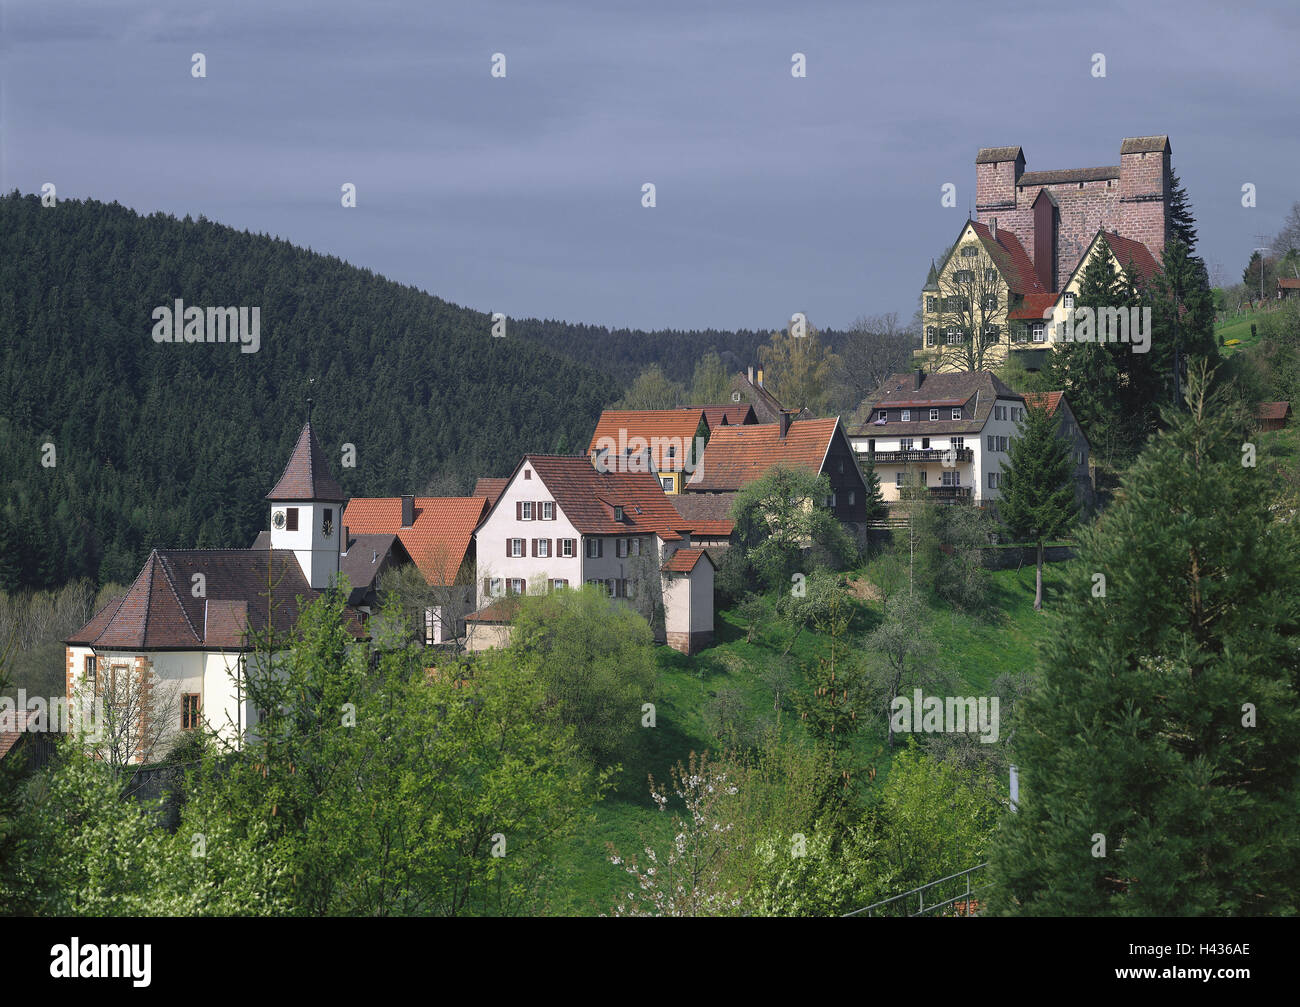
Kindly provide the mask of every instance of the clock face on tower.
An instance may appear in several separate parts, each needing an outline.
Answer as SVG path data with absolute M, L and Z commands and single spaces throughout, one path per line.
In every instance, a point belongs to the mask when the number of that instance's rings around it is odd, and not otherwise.
M 275 509 L 272 514 L 272 524 L 275 529 L 283 529 L 286 522 L 285 510 L 281 509 Z

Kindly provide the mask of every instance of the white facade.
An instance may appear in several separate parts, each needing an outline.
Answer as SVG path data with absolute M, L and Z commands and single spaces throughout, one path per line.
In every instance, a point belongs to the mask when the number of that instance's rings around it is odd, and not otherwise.
M 310 586 L 321 591 L 333 584 L 339 572 L 339 555 L 341 547 L 340 524 L 342 505 L 334 502 L 273 501 L 271 505 L 271 548 L 275 550 L 292 550 Z
M 883 425 L 878 433 L 851 435 L 850 442 L 862 461 L 870 457 L 874 448 L 875 468 L 884 502 L 895 502 L 901 499 L 900 475 L 905 481 L 910 473 L 916 473 L 936 498 L 965 496 L 977 504 L 988 504 L 1000 498 L 1000 474 L 1008 464 L 1011 440 L 1016 436 L 1025 405 L 1019 400 L 996 398 L 979 433 L 925 435 L 924 430 L 929 411 L 915 409 L 917 422 L 906 433 Z M 936 425 L 951 422 L 952 406 L 941 407 Z M 958 448 L 950 466 L 944 463 L 944 453 Z M 945 493 L 949 490 L 970 490 L 966 494 Z

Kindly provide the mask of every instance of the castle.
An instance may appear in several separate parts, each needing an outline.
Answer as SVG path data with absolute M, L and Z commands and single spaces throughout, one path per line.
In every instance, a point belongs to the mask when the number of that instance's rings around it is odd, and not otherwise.
M 964 221 L 950 252 L 937 267 L 933 262 L 922 292 L 923 346 L 917 351 L 918 363 L 936 370 L 986 370 L 1000 365 L 1014 352 L 1029 371 L 1044 366 L 1044 354 L 1069 339 L 1069 322 L 1086 264 L 1104 250 L 1114 270 L 1128 270 L 1142 288 L 1156 276 L 1171 226 L 1170 203 L 1172 190 L 1171 149 L 1167 135 L 1124 138 L 1118 166 L 1028 172 L 1021 146 L 981 148 L 976 157 L 976 216 Z
M 1062 291 L 1099 229 L 1142 243 L 1158 261 L 1168 235 L 1171 168 L 1171 149 L 1167 135 L 1126 138 L 1121 143 L 1119 166 L 1025 172 L 1026 159 L 1020 146 L 982 148 L 976 156 L 976 217 L 980 223 L 1010 230 L 1020 240 L 1046 290 Z

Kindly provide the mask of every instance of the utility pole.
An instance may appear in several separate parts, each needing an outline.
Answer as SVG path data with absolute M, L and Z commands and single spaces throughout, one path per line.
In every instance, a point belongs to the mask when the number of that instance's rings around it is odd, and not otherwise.
M 1266 260 L 1265 255 L 1261 254 L 1260 269 L 1260 301 L 1262 304 L 1263 298 L 1263 285 L 1265 264 Z M 1257 246 L 1254 251 L 1265 253 L 1271 250 L 1269 246 Z M 1256 240 L 1268 240 L 1270 236 L 1261 234 L 1255 234 Z

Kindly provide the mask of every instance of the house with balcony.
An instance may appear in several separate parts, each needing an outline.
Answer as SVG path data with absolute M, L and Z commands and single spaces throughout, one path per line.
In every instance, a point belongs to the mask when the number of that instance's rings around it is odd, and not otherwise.
M 947 503 L 992 504 L 998 500 L 1002 470 L 1008 465 L 1010 446 L 1026 407 L 1024 399 L 987 371 L 926 374 L 920 370 L 892 375 L 861 405 L 846 433 L 859 461 L 874 464 L 885 503 L 898 502 L 908 486 L 922 487 L 929 497 Z

